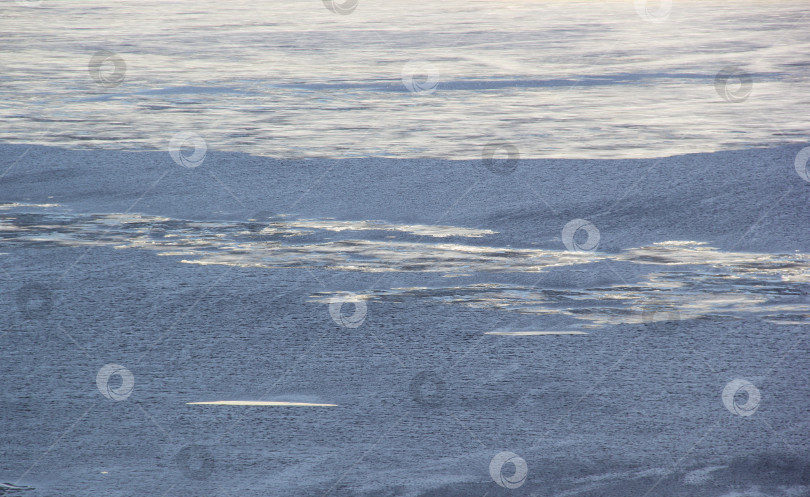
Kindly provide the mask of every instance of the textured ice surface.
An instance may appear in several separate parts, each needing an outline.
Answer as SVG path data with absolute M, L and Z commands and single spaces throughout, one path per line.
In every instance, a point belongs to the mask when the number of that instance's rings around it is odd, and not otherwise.
M 283 161 L 212 151 L 196 170 L 179 168 L 166 153 L 130 153 L 0 145 L 0 153 L 10 165 L 0 184 L 2 286 L 0 481 L 36 487 L 25 495 L 434 495 L 707 496 L 734 495 L 797 496 L 809 494 L 807 329 L 808 184 L 794 172 L 797 146 L 633 161 L 522 160 L 512 175 L 494 175 L 478 161 L 381 160 Z M 527 461 L 527 483 L 513 491 L 495 485 L 488 470 L 493 456 L 511 450 Z M 724 386 L 741 377 L 757 386 L 762 399 L 752 416 L 735 416 L 723 402 Z M 592 221 L 602 234 L 596 252 L 567 252 L 561 236 L 564 225 L 577 218 Z M 122 382 L 100 392 L 95 379 L 107 363 L 129 369 L 135 388 L 122 394 Z M 336 407 L 186 405 L 191 402 L 225 400 L 332 404 Z M 329 305 L 342 296 L 368 304 L 362 321 L 352 320 L 350 303 L 335 310 Z M 580 331 L 589 334 L 509 336 L 512 331 Z

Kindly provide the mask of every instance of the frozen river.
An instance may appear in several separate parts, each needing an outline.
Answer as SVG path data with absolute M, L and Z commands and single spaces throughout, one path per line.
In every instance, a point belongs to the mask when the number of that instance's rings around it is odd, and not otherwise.
M 807 2 L 449 0 L 444 2 L 322 1 L 164 1 L 6 0 L 0 7 L 0 379 L 0 495 L 83 497 L 265 496 L 810 497 L 810 348 L 809 125 Z

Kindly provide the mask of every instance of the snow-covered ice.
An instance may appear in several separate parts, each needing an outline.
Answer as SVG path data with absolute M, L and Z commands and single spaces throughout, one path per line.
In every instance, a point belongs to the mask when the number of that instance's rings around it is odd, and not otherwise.
M 402 160 L 283 161 L 212 150 L 198 169 L 180 168 L 166 152 L 75 151 L 37 146 L 1 145 L 3 157 L 23 157 L 0 182 L 3 273 L 3 475 L 21 475 L 30 495 L 142 494 L 293 495 L 468 495 L 472 493 L 527 495 L 683 495 L 806 495 L 808 484 L 807 305 L 809 184 L 795 173 L 796 145 L 638 160 L 522 160 L 511 175 L 492 174 L 480 161 Z M 527 462 L 526 482 L 514 491 L 496 486 L 488 472 L 491 458 L 506 449 Z M 753 415 L 737 415 L 724 404 L 723 387 L 739 377 L 751 382 L 761 395 Z M 592 251 L 566 250 L 562 229 L 573 219 L 586 219 L 599 230 L 599 245 Z M 120 365 L 132 374 L 133 388 L 118 383 L 99 393 L 94 380 L 104 364 Z M 579 335 L 528 334 L 542 331 L 580 331 Z

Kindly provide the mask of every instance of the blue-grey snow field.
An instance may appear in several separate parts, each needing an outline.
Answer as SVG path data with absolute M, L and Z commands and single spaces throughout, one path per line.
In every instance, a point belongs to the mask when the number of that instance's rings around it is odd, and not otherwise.
M 181 167 L 167 151 L 124 152 L 3 144 L 0 153 L 6 172 L 0 181 L 2 309 L 0 416 L 0 494 L 34 496 L 669 496 L 810 496 L 810 379 L 808 325 L 810 186 L 794 165 L 803 144 L 647 159 L 481 161 L 417 159 L 279 160 L 211 149 L 197 167 Z

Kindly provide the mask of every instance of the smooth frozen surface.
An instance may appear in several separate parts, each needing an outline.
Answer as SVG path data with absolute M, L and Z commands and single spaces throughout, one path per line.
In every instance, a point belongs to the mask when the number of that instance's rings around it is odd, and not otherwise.
M 523 160 L 511 175 L 492 174 L 480 161 L 361 159 L 292 161 L 210 151 L 199 168 L 178 167 L 167 152 L 82 151 L 0 144 L 5 173 L 0 182 L 2 285 L 0 481 L 36 489 L 19 491 L 31 496 L 316 495 L 802 496 L 810 494 L 810 372 L 807 361 L 810 184 L 795 173 L 796 145 L 640 160 Z M 488 468 L 494 456 L 504 450 L 520 455 L 529 467 L 525 484 L 512 490 L 496 486 Z M 751 381 L 762 395 L 752 416 L 736 415 L 724 406 L 722 391 L 735 378 Z M 562 232 L 575 219 L 588 219 L 600 232 L 595 252 L 567 251 Z M 129 370 L 135 385 L 130 393 L 116 376 L 105 392 L 96 387 L 99 370 L 110 363 Z M 353 304 L 333 307 L 342 298 L 367 304 L 365 320 L 355 320 Z M 187 405 L 217 401 L 266 402 L 274 405 Z M 508 335 L 543 331 L 582 331 L 579 335 Z M 327 408 L 294 404 L 337 404 Z
M 335 15 L 319 0 L 135 0 L 101 3 L 96 0 L 0 1 L 0 30 L 4 53 L 0 65 L 0 139 L 7 142 L 50 144 L 72 148 L 165 149 L 175 132 L 192 131 L 203 137 L 211 148 L 277 157 L 428 157 L 478 159 L 485 144 L 508 141 L 517 147 L 522 157 L 637 158 L 744 148 L 805 139 L 810 122 L 808 111 L 810 34 L 806 1 L 646 0 L 629 1 L 447 0 L 436 2 L 361 1 L 350 15 Z M 103 50 L 117 55 L 118 70 L 108 57 L 92 78 L 89 70 L 93 56 Z M 717 75 L 730 68 L 749 79 L 730 77 L 718 92 Z

